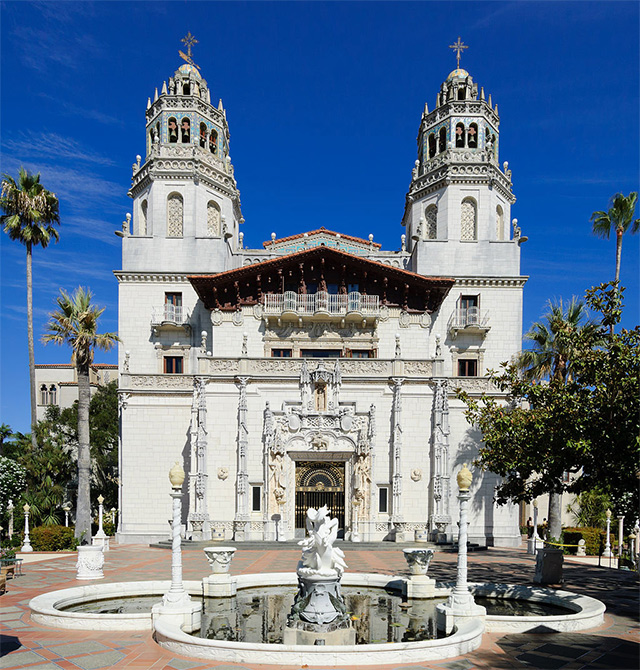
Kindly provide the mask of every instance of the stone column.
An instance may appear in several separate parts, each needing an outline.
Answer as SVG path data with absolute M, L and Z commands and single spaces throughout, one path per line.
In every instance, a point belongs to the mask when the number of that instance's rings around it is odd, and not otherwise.
M 12 500 L 9 500 L 8 503 L 7 510 L 9 514 L 9 522 L 8 535 L 10 540 L 12 539 L 14 530 L 14 506 Z
M 527 544 L 527 553 L 535 556 L 537 549 L 538 545 L 542 546 L 543 542 L 538 533 L 538 505 L 537 500 L 534 500 L 533 505 L 534 510 L 533 513 L 533 532 L 532 537 L 528 539 Z
M 236 512 L 234 522 L 234 536 L 237 541 L 242 541 L 246 539 L 246 533 L 249 521 L 248 502 L 248 471 L 247 466 L 248 444 L 248 432 L 247 417 L 248 411 L 246 394 L 248 377 L 240 377 L 237 381 L 239 392 L 237 443 L 238 449 L 238 465 L 236 485 Z
M 450 508 L 449 431 L 449 410 L 447 380 L 440 379 L 435 382 L 433 405 L 433 427 L 432 431 L 433 453 L 432 475 L 431 479 L 433 500 L 430 527 L 435 536 L 436 541 L 446 542 L 449 528 L 451 523 Z
M 169 476 L 172 488 L 171 496 L 172 500 L 172 546 L 171 585 L 161 602 L 152 607 L 152 619 L 154 623 L 160 617 L 167 618 L 183 628 L 184 632 L 191 632 L 200 627 L 201 615 L 201 608 L 199 604 L 193 601 L 184 588 L 182 578 L 181 535 L 181 507 L 182 487 L 185 477 L 185 471 L 177 461 L 170 471 Z
M 401 417 L 402 409 L 401 390 L 404 379 L 400 378 L 393 378 L 392 425 L 392 454 L 391 473 L 392 495 L 391 515 L 390 520 L 395 530 L 395 535 L 396 541 L 402 541 L 403 535 L 401 528 L 398 524 L 402 522 L 401 504 L 402 482 L 401 464 L 402 442 L 402 434 Z
M 208 476 L 207 469 L 207 424 L 206 383 L 204 378 L 199 377 L 194 380 L 194 397 L 192 411 L 192 426 L 191 433 L 194 446 L 193 457 L 195 463 L 194 486 L 194 503 L 193 512 L 189 515 L 193 533 L 192 540 L 211 540 L 211 532 L 207 501 Z
M 459 527 L 457 573 L 456 584 L 446 603 L 437 606 L 438 627 L 445 630 L 447 634 L 451 632 L 458 622 L 475 618 L 486 616 L 486 609 L 476 604 L 468 587 L 467 576 L 467 541 L 468 507 L 470 496 L 469 490 L 472 482 L 472 476 L 465 463 L 457 476 L 457 481 L 459 489 Z
M 24 537 L 23 544 L 20 551 L 25 553 L 34 551 L 30 543 L 29 530 L 29 518 L 30 506 L 26 503 L 23 508 L 25 520 L 25 524 Z

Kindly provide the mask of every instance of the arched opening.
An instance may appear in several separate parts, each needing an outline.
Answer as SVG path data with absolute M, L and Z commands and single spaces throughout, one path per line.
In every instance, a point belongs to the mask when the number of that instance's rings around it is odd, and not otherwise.
M 210 237 L 220 237 L 220 227 L 221 215 L 219 205 L 214 201 L 209 201 L 207 205 L 207 235 Z
M 167 237 L 182 237 L 183 233 L 183 211 L 184 209 L 182 196 L 178 193 L 173 193 L 168 196 L 167 207 Z
M 457 96 L 458 100 L 465 100 L 466 98 L 466 87 L 463 87 L 458 89 L 458 94 Z
M 455 130 L 455 144 L 456 148 L 465 148 L 465 130 L 463 122 L 457 122 Z
M 446 128 L 442 127 L 439 132 L 439 136 L 438 149 L 439 153 L 445 152 L 447 145 Z
M 143 236 L 147 234 L 147 225 L 148 207 L 148 203 L 146 199 L 142 201 L 140 209 L 140 214 L 139 235 Z
M 212 154 L 217 154 L 218 149 L 217 145 L 218 141 L 218 135 L 215 130 L 211 130 L 209 137 L 209 149 Z
M 43 405 L 47 405 L 48 403 L 48 393 L 47 388 L 45 384 L 42 384 L 40 388 L 40 404 Z
M 496 138 L 495 134 L 491 134 L 491 140 L 493 157 L 497 159 L 497 151 Z
M 327 411 L 327 389 L 326 385 L 322 383 L 318 383 L 315 387 L 315 403 L 317 411 Z
M 170 143 L 178 143 L 178 126 L 176 118 L 170 117 L 168 120 L 168 139 Z
M 51 385 L 49 389 L 49 396 L 48 400 L 50 405 L 56 405 L 57 403 L 57 389 L 55 385 Z
M 435 134 L 431 133 L 428 138 L 428 154 L 429 158 L 433 158 L 436 154 L 436 139 Z
M 471 123 L 469 127 L 468 132 L 467 144 L 469 148 L 477 148 L 478 144 L 478 127 L 476 123 Z
M 184 117 L 181 123 L 181 139 L 182 143 L 190 143 L 190 118 Z
M 201 123 L 200 125 L 199 146 L 202 148 L 206 148 L 207 140 L 207 128 L 205 123 Z
M 501 241 L 504 240 L 504 213 L 502 208 L 499 204 L 496 208 L 496 238 Z
M 473 198 L 467 197 L 462 201 L 461 210 L 461 240 L 466 241 L 477 240 L 477 203 Z
M 183 85 L 183 95 L 190 95 L 191 91 L 191 87 L 189 82 L 184 82 Z
M 426 232 L 425 230 L 426 239 L 431 240 L 437 239 L 437 205 L 431 204 L 426 208 L 425 212 L 425 216 Z

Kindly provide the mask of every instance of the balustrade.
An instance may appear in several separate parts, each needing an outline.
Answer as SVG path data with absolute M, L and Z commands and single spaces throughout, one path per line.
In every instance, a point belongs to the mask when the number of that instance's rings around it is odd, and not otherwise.
M 282 294 L 265 294 L 263 304 L 266 315 L 279 315 L 285 312 L 290 312 L 300 315 L 312 315 L 318 313 L 327 313 L 331 315 L 344 315 L 353 312 L 369 316 L 378 316 L 380 311 L 379 296 L 375 295 L 366 295 L 359 292 L 351 292 L 347 294 L 330 294 L 324 291 L 320 291 L 314 294 L 300 294 L 292 291 L 288 291 Z

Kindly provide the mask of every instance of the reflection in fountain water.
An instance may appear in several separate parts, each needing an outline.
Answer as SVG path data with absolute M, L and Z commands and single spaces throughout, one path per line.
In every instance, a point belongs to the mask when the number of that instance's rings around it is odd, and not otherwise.
M 294 601 L 296 587 L 242 589 L 234 598 L 205 598 L 200 636 L 208 639 L 255 643 L 281 644 L 288 614 Z M 343 595 L 356 637 L 356 644 L 369 644 L 393 642 L 404 642 L 428 640 L 444 636 L 437 632 L 435 621 L 435 607 L 442 599 L 411 601 L 401 608 L 402 600 L 399 594 L 394 595 L 382 589 L 351 587 L 342 587 Z
M 572 614 L 575 611 L 561 606 L 546 602 L 540 602 L 529 600 L 510 598 L 495 598 L 475 596 L 476 603 L 486 608 L 488 615 L 495 616 L 555 616 Z

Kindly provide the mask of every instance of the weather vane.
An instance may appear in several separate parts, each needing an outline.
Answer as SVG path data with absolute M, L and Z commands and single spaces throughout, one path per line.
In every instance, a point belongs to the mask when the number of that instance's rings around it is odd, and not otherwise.
M 460 69 L 460 57 L 463 50 L 468 48 L 461 40 L 459 35 L 457 42 L 453 45 L 449 45 L 449 48 L 456 50 L 457 60 L 457 68 Z
M 199 69 L 201 69 L 195 63 L 192 58 L 191 50 L 193 45 L 198 43 L 198 41 L 189 31 L 187 35 L 180 41 L 186 46 L 187 50 L 187 55 L 179 49 L 179 55 L 189 64 Z

